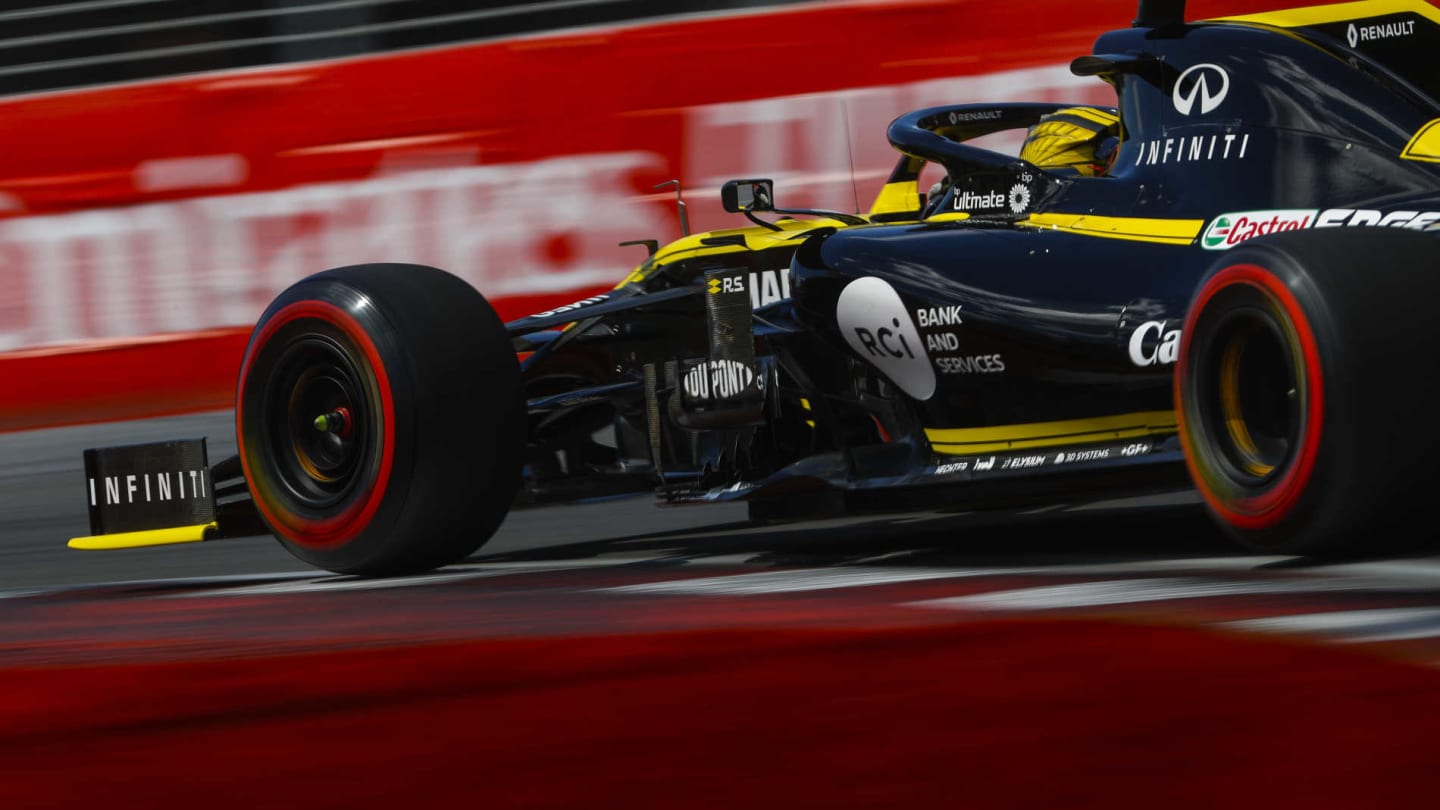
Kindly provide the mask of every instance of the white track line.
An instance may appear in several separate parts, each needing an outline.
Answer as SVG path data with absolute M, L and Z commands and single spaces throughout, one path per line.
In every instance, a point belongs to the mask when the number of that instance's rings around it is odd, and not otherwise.
M 1139 573 L 1251 570 L 1268 562 L 1291 558 L 1241 556 L 1220 558 L 1195 558 L 1091 564 L 989 568 L 884 567 L 855 565 L 731 574 L 723 576 L 644 583 L 599 589 L 610 592 L 686 595 L 752 595 L 833 589 L 940 579 L 1021 576 L 1108 575 Z M 686 561 L 690 564 L 704 564 L 704 557 Z
M 1197 577 L 1165 577 L 1158 578 L 1117 580 L 1034 587 L 907 603 L 911 606 L 948 609 L 1021 611 L 1078 608 L 1239 595 L 1364 590 L 1392 590 L 1402 587 L 1390 582 L 1359 579 L 1334 580 L 1315 578 L 1278 580 L 1230 581 Z
M 0 599 L 11 599 L 50 594 L 55 591 L 47 589 L 31 589 L 29 590 L 12 590 L 0 591 Z
M 1440 636 L 1440 607 L 1419 607 L 1325 612 L 1312 614 L 1271 617 L 1225 622 L 1224 627 L 1250 632 L 1314 634 L 1336 636 L 1335 641 L 1353 643 L 1367 643 L 1435 637 Z
M 310 577 L 315 576 L 315 571 L 311 569 L 302 571 L 258 574 L 241 574 L 198 577 L 164 578 L 73 583 L 0 592 L 0 599 L 80 593 L 95 590 L 122 590 L 179 587 L 210 587 L 229 582 L 242 583 L 259 583 Z
M 1332 564 L 1297 570 L 1318 572 L 1332 575 L 1378 577 L 1400 581 L 1405 581 L 1431 588 L 1440 583 L 1440 558 L 1428 557 L 1424 558 L 1384 560 Z
M 1295 559 L 1287 556 L 1257 556 L 1241 555 L 1221 557 L 1158 559 L 1109 562 L 1063 564 L 994 570 L 997 575 L 1021 574 L 1026 575 L 1060 575 L 1073 576 L 1137 574 L 1154 573 L 1189 573 L 1245 571 L 1254 571 L 1273 563 Z
M 636 559 L 611 558 L 605 559 L 546 562 L 503 562 L 440 569 L 436 572 L 411 576 L 382 578 L 324 577 L 262 585 L 212 589 L 161 595 L 157 598 L 172 598 L 221 597 L 374 590 L 421 586 L 519 574 L 621 566 L 636 563 Z
M 598 589 L 602 591 L 641 594 L 698 595 L 749 595 L 811 591 L 938 579 L 983 576 L 993 572 L 986 569 L 962 570 L 958 569 L 817 568 L 767 572 L 644 583 Z

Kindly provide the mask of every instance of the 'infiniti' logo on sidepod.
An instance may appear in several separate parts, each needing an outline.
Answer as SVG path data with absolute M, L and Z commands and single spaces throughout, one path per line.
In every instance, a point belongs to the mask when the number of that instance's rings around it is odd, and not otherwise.
M 1216 64 L 1203 63 L 1192 66 L 1183 72 L 1176 81 L 1172 94 L 1172 101 L 1176 110 L 1183 115 L 1191 115 L 1198 99 L 1199 103 L 1198 115 L 1211 112 L 1222 103 L 1228 94 L 1229 84 L 1228 73 Z

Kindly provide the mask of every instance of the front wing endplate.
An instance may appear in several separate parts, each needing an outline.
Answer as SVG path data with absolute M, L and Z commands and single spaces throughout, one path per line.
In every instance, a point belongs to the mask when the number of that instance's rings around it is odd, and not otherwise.
M 218 524 L 214 522 L 204 524 L 79 537 L 71 538 L 67 544 L 69 548 L 86 550 L 105 550 L 179 544 L 204 541 L 218 532 Z

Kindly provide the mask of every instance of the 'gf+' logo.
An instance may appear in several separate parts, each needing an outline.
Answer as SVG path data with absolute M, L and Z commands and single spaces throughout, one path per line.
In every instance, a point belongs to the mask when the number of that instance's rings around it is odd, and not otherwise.
M 1191 66 L 1180 75 L 1175 84 L 1172 93 L 1172 101 L 1176 110 L 1186 116 L 1191 115 L 1198 99 L 1199 105 L 1198 114 L 1206 114 L 1212 111 L 1222 103 L 1228 94 L 1229 84 L 1228 72 L 1215 64 L 1203 63 Z

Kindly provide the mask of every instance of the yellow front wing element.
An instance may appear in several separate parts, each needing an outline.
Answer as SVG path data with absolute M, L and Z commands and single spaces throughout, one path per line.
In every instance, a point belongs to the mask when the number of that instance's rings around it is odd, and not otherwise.
M 1406 159 L 1429 162 L 1440 162 L 1440 118 L 1429 122 L 1421 127 L 1402 152 L 1401 156 Z
M 160 529 L 71 538 L 67 544 L 69 548 L 88 550 L 103 550 L 157 546 L 205 541 L 206 537 L 219 529 L 216 522 L 211 523 Z
M 1177 426 L 1174 410 L 1162 410 L 1082 419 L 975 428 L 926 428 L 926 436 L 936 452 L 952 455 L 963 455 L 1072 445 L 1110 440 L 1137 438 L 1174 432 Z
M 1035 213 L 1018 225 L 1054 230 L 1060 230 L 1092 236 L 1179 245 L 1189 245 L 1197 237 L 1205 221 L 1188 219 L 1164 219 L 1113 217 L 1084 214 L 1052 213 Z

